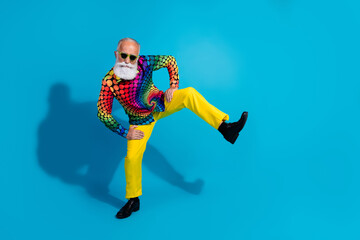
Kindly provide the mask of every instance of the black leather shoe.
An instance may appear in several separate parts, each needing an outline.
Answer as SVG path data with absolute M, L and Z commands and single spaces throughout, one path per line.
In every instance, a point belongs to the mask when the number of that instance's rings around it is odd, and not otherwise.
M 239 135 L 239 133 L 243 128 L 246 122 L 248 116 L 248 112 L 244 111 L 246 112 L 243 112 L 241 117 L 239 120 L 239 121 L 232 123 L 228 123 L 224 122 L 220 125 L 218 129 L 225 139 L 231 143 L 234 144 L 236 140 Z
M 120 209 L 116 215 L 116 219 L 117 218 L 121 219 L 126 218 L 130 216 L 132 212 L 135 212 L 139 210 L 140 206 L 140 202 L 138 197 L 134 198 L 130 198 L 126 204 Z

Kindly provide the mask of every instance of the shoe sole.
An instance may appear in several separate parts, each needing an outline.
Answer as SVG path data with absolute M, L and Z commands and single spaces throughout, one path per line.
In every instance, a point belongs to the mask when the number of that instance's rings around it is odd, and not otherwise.
M 127 218 L 131 216 L 132 212 L 136 212 L 139 211 L 140 207 L 139 205 L 137 208 L 133 209 L 133 210 L 128 216 L 120 217 L 116 215 L 114 216 L 118 219 L 122 219 Z
M 242 120 L 243 122 L 240 126 L 239 124 L 239 129 L 238 127 L 237 132 L 240 132 L 243 128 L 247 120 L 248 116 L 248 112 L 243 112 L 243 113 L 240 119 L 238 120 L 240 121 Z
M 227 140 L 231 143 L 234 144 L 237 139 L 239 135 L 239 133 L 234 134 L 230 139 Z
M 237 139 L 239 135 L 239 133 L 243 128 L 247 120 L 248 114 L 248 112 L 243 112 L 243 113 L 240 119 L 239 118 L 239 122 L 241 119 L 243 122 L 236 130 L 234 134 L 230 136 L 226 136 L 228 137 L 226 138 L 230 143 L 234 144 Z

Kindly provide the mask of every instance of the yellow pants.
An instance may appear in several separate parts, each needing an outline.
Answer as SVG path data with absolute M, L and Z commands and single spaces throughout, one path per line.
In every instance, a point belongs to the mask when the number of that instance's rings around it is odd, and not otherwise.
M 188 108 L 214 128 L 217 129 L 222 121 L 229 120 L 229 116 L 216 108 L 206 101 L 206 99 L 192 87 L 187 88 L 174 91 L 172 100 L 169 102 L 165 101 L 165 112 L 155 112 L 153 115 L 155 121 L 146 125 L 139 125 L 136 129 L 144 132 L 144 138 L 139 140 L 127 140 L 127 155 L 125 158 L 125 162 L 126 192 L 125 198 L 130 199 L 142 195 L 142 172 L 141 168 L 143 155 L 146 148 L 146 144 L 150 137 L 155 123 L 160 119 L 170 115 L 184 108 Z

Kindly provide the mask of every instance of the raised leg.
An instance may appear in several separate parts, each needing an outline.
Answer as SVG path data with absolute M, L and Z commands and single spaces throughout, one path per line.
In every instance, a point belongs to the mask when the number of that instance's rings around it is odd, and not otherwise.
M 184 108 L 187 108 L 193 112 L 205 121 L 210 125 L 216 129 L 218 129 L 219 125 L 224 121 L 229 120 L 228 114 L 224 113 L 209 103 L 197 90 L 192 87 L 187 87 L 189 88 L 180 89 L 174 92 L 171 102 L 167 102 L 165 99 L 165 112 L 159 112 L 154 114 L 154 119 L 158 120 L 165 117 L 170 115 Z

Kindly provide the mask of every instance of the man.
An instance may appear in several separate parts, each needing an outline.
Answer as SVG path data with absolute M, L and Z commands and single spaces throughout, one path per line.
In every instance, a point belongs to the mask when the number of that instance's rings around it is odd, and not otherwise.
M 140 44 L 135 40 L 131 38 L 124 38 L 119 41 L 115 55 L 116 60 L 115 64 L 108 72 L 102 80 L 102 84 L 99 99 L 97 104 L 98 110 L 98 117 L 109 129 L 127 139 L 127 154 L 125 158 L 126 198 L 129 201 L 120 209 L 116 215 L 117 218 L 125 218 L 130 216 L 132 212 L 138 211 L 140 206 L 139 196 L 142 195 L 141 176 L 141 164 L 147 141 L 150 137 L 154 126 L 158 120 L 178 111 L 184 108 L 188 108 L 222 134 L 227 141 L 234 144 L 247 119 L 247 112 L 243 112 L 239 122 L 227 123 L 224 121 L 229 120 L 229 116 L 208 103 L 203 96 L 198 93 L 194 88 L 190 87 L 183 89 L 178 89 L 179 81 L 178 69 L 176 61 L 174 57 L 170 55 L 139 55 L 140 51 Z M 170 88 L 164 92 L 155 87 L 152 80 L 152 72 L 164 67 L 168 69 L 170 80 Z M 123 107 L 129 118 L 130 127 L 127 129 L 120 125 L 111 115 L 113 99 L 115 97 Z

